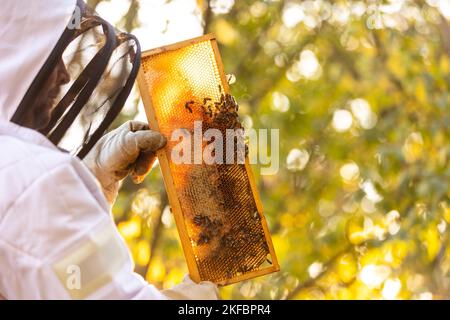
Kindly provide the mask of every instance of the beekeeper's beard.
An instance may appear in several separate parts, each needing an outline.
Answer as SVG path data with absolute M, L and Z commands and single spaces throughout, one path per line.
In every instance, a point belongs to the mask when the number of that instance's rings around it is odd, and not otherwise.
M 43 86 L 40 94 L 36 97 L 35 102 L 30 108 L 25 117 L 24 126 L 36 130 L 44 129 L 49 123 L 51 118 L 51 114 L 57 98 L 59 97 L 62 85 L 67 84 L 70 80 L 70 76 L 67 71 L 64 63 L 61 58 L 58 64 L 53 71 Z
M 33 119 L 29 119 L 32 123 L 31 125 L 32 129 L 38 130 L 44 128 L 48 125 L 51 118 L 51 114 L 54 104 L 54 100 L 56 99 L 49 97 L 47 97 L 46 101 L 39 106 L 35 106 L 34 109 L 33 115 Z

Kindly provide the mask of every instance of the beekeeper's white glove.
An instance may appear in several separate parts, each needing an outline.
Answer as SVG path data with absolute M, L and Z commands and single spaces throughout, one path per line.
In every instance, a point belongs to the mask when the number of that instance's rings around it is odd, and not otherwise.
M 175 300 L 220 300 L 218 288 L 214 283 L 207 281 L 203 281 L 198 284 L 192 281 L 188 275 L 186 275 L 182 283 L 179 284 L 170 289 L 162 290 L 162 292 L 168 299 Z
M 113 205 L 117 196 L 119 188 L 119 184 L 129 173 L 136 183 L 142 182 L 143 178 L 150 170 L 156 158 L 156 151 L 165 146 L 168 141 L 160 133 L 150 130 L 147 124 L 139 121 L 129 121 L 102 137 L 84 159 L 83 161 L 86 165 L 96 177 L 100 183 L 104 194 L 109 203 Z

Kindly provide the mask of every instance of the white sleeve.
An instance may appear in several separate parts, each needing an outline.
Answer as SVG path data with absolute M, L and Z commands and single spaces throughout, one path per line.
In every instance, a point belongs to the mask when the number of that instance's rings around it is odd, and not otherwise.
M 167 299 L 162 293 L 133 271 L 133 263 L 129 252 L 105 206 L 92 193 L 92 178 L 84 180 L 86 173 L 85 168 L 80 168 L 80 163 L 73 160 L 44 174 L 30 185 L 8 210 L 1 224 L 5 227 L 0 235 L 0 292 L 8 299 Z

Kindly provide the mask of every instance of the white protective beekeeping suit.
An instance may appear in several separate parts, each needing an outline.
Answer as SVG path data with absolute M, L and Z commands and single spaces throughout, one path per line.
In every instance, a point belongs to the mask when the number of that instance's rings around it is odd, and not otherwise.
M 188 279 L 182 284 L 169 291 L 160 291 L 133 272 L 133 264 L 125 243 L 118 233 L 110 214 L 110 206 L 98 181 L 89 169 L 76 157 L 55 147 L 60 141 L 52 141 L 48 132 L 42 133 L 26 128 L 11 121 L 43 66 L 48 59 L 71 19 L 76 4 L 74 0 L 2 0 L 0 15 L 0 295 L 7 299 L 127 299 L 216 298 L 216 287 L 209 283 L 194 284 Z

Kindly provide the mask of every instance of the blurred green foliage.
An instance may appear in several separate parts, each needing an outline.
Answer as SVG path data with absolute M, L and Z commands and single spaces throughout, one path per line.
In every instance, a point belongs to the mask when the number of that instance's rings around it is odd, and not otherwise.
M 448 230 L 450 219 L 450 131 L 450 27 L 444 1 L 261 1 L 239 0 L 235 1 L 196 1 L 205 21 L 205 32 L 216 32 L 227 73 L 235 74 L 238 80 L 231 88 L 241 106 L 241 115 L 247 127 L 280 129 L 280 171 L 274 176 L 260 176 L 258 166 L 253 167 L 282 272 L 222 288 L 223 298 L 246 299 L 363 299 L 396 298 L 409 299 L 450 298 L 450 257 Z M 136 263 L 136 270 L 158 287 L 169 287 L 180 281 L 187 270 L 174 222 L 169 209 L 160 171 L 156 168 L 140 187 L 126 180 L 113 211 L 120 231 L 128 243 Z M 140 23 L 137 19 L 140 1 L 130 1 L 130 8 L 119 26 L 131 30 Z M 124 122 L 130 113 L 121 116 L 117 123 Z M 92 1 L 93 6 L 102 1 Z

